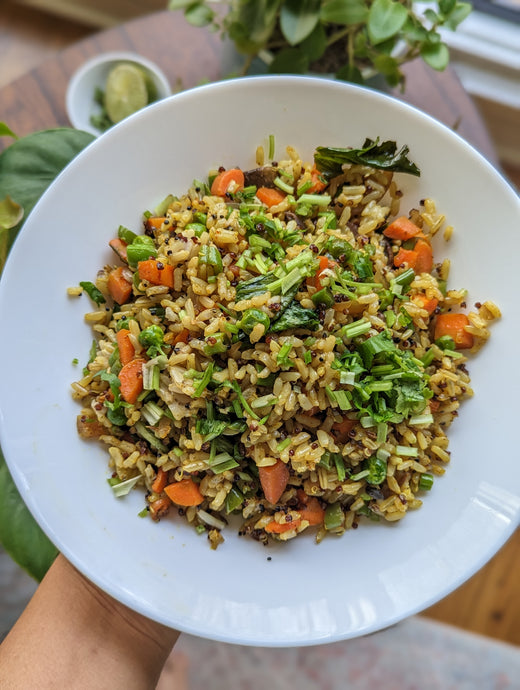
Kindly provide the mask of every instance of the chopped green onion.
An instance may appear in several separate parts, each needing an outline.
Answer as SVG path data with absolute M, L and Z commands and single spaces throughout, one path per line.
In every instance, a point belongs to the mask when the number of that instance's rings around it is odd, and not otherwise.
M 288 357 L 293 347 L 293 343 L 290 341 L 286 341 L 282 346 L 277 354 L 276 359 L 277 365 L 280 367 L 293 367 L 294 365 L 293 361 Z
M 381 422 L 377 424 L 377 437 L 376 439 L 378 443 L 385 443 L 387 439 L 388 427 L 388 426 L 385 422 Z
M 297 195 L 300 196 L 309 190 L 313 185 L 313 184 L 312 180 L 307 180 L 306 182 L 300 185 L 297 189 Z
M 305 363 L 307 364 L 311 364 L 312 362 L 312 353 L 310 350 L 306 350 L 304 353 L 303 358 Z
M 282 178 L 278 177 L 274 179 L 274 184 L 280 189 L 288 194 L 293 194 L 294 190 L 293 186 L 285 182 Z
M 397 445 L 395 451 L 396 455 L 403 457 L 418 457 L 418 449 L 415 447 L 411 447 L 407 446 Z
M 263 396 L 256 399 L 251 402 L 251 408 L 254 409 L 263 408 L 263 407 L 276 405 L 278 403 L 278 399 L 272 394 L 267 395 Z
M 359 481 L 363 479 L 369 475 L 369 469 L 365 469 L 355 474 L 350 475 L 350 479 L 353 481 Z
M 311 194 L 303 193 L 299 198 L 299 203 L 304 204 L 314 205 L 322 207 L 326 207 L 330 204 L 332 199 L 330 195 L 323 195 Z
M 158 406 L 155 402 L 151 401 L 145 403 L 141 409 L 141 414 L 145 419 L 151 426 L 155 426 L 160 420 L 164 414 L 164 410 Z
M 344 461 L 342 455 L 339 453 L 334 453 L 333 456 L 334 462 L 338 477 L 338 480 L 341 482 L 345 480 L 346 476 L 346 471 Z
M 288 446 L 290 446 L 292 439 L 289 437 L 280 442 L 277 446 L 277 451 L 281 452 L 281 451 L 285 450 Z
M 429 491 L 432 487 L 434 482 L 434 476 L 430 473 L 421 473 L 418 486 L 419 490 L 425 490 Z
M 338 336 L 344 339 L 351 339 L 358 336 L 363 334 L 369 331 L 371 327 L 371 323 L 368 319 L 362 318 L 344 326 L 338 331 Z
M 393 279 L 393 284 L 403 286 L 401 287 L 406 287 L 412 282 L 415 277 L 415 271 L 411 268 L 409 268 L 403 272 Z
M 434 421 L 433 415 L 430 413 L 426 413 L 414 416 L 409 418 L 408 423 L 411 425 L 427 425 L 433 423 Z
M 210 382 L 212 377 L 214 366 L 214 362 L 209 362 L 200 381 L 194 390 L 193 397 L 200 397 Z
M 356 381 L 356 376 L 355 372 L 351 371 L 340 370 L 340 383 L 344 385 L 354 385 Z
M 268 154 L 268 159 L 272 161 L 274 157 L 275 153 L 275 138 L 273 134 L 270 134 L 268 139 L 269 143 Z

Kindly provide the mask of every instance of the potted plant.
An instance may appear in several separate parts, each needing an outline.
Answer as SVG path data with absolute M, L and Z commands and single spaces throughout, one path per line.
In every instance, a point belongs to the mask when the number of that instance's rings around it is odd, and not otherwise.
M 471 12 L 472 4 L 458 0 L 440 0 L 430 3 L 415 3 L 411 0 L 231 0 L 220 2 L 216 0 L 170 0 L 169 9 L 183 11 L 187 21 L 196 26 L 205 26 L 231 40 L 238 52 L 245 56 L 240 76 L 248 73 L 254 60 L 262 58 L 269 73 L 317 73 L 332 75 L 339 79 L 363 84 L 374 75 L 380 75 L 389 87 L 404 86 L 404 76 L 401 65 L 420 56 L 432 69 L 443 70 L 449 62 L 449 49 L 442 39 L 440 29 L 454 29 Z

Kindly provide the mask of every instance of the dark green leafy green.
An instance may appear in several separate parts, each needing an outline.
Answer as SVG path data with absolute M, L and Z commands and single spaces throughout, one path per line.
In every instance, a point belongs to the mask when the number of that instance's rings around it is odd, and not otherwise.
M 300 328 L 312 330 L 319 326 L 319 319 L 314 311 L 303 307 L 297 300 L 293 300 L 280 317 L 271 325 L 270 332 L 280 332 L 289 329 Z
M 342 165 L 349 163 L 367 165 L 379 169 L 411 174 L 415 176 L 420 176 L 420 170 L 408 157 L 409 148 L 405 145 L 398 150 L 395 141 L 387 141 L 380 143 L 379 138 L 372 140 L 367 138 L 361 149 L 350 149 L 327 147 L 318 147 L 315 152 L 314 159 L 317 168 L 326 178 L 332 178 L 342 172 Z
M 101 292 L 92 282 L 88 281 L 81 281 L 79 284 L 82 289 L 87 293 L 91 300 L 99 306 L 107 301 Z

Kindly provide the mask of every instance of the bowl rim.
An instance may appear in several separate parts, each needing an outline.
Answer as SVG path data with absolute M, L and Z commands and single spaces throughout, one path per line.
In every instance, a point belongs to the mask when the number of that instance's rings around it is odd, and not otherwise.
M 450 138 L 461 143 L 468 154 L 478 158 L 485 167 L 497 177 L 505 190 L 509 187 L 507 193 L 515 196 L 515 207 L 518 211 L 520 217 L 520 200 L 509 183 L 491 163 L 476 149 L 458 134 L 442 123 L 416 108 L 401 102 L 394 97 L 376 93 L 369 89 L 352 85 L 348 85 L 349 90 L 354 91 L 362 90 L 366 93 L 370 91 L 375 102 L 383 97 L 394 102 L 394 107 L 402 108 L 408 111 L 414 111 L 416 116 L 428 121 L 436 128 L 442 128 Z M 178 100 L 197 98 L 195 91 L 206 90 L 221 90 L 240 88 L 236 79 L 197 87 L 155 104 L 150 107 L 156 109 L 171 107 L 171 102 L 174 98 Z M 325 639 L 312 638 L 313 640 L 292 642 L 282 641 L 270 642 L 255 640 L 237 643 L 266 646 L 304 646 L 336 641 L 340 639 L 347 639 L 344 635 L 337 637 L 333 634 Z M 516 528 L 518 521 L 511 521 L 508 528 L 502 531 L 500 544 L 495 540 L 492 552 L 482 552 L 479 561 L 471 572 L 465 571 L 466 579 L 483 566 L 496 551 L 498 546 L 502 545 L 511 535 Z M 326 81 L 321 78 L 307 77 L 293 77 L 272 75 L 268 76 L 244 78 L 249 82 L 260 79 L 266 82 L 285 82 L 289 87 L 291 83 L 307 81 L 321 82 Z M 124 127 L 131 128 L 129 120 L 148 117 L 144 109 L 136 113 L 126 120 L 124 125 L 112 129 L 107 136 L 115 139 L 124 133 Z M 449 586 L 445 585 L 438 590 L 438 597 L 428 601 L 431 604 L 450 593 L 456 587 L 462 584 L 460 580 L 454 584 L 450 581 Z M 149 610 L 142 606 L 142 602 L 132 602 L 126 599 L 125 604 L 131 606 L 145 615 L 150 616 Z M 89 152 L 80 154 L 82 158 L 89 157 L 101 145 L 99 141 L 95 141 L 87 148 Z M 116 587 L 112 589 L 103 588 L 121 601 L 121 591 Z M 406 610 L 405 617 L 412 615 L 424 609 L 424 605 Z M 403 616 L 399 615 L 386 620 L 386 624 L 391 625 L 402 620 Z M 182 631 L 194 634 L 200 634 L 199 630 L 178 625 Z M 213 634 L 207 636 L 211 639 L 219 639 L 223 641 L 234 641 L 227 638 Z M 2 418 L 0 409 L 0 437 L 6 430 Z M 24 485 L 23 477 L 18 476 L 16 482 L 22 489 Z M 380 629 L 380 626 L 364 630 L 364 635 Z M 333 80 L 327 80 L 337 88 L 346 88 Z M 72 559 L 69 552 L 68 557 L 79 566 L 76 559 Z M 81 563 L 81 568 L 84 573 L 85 563 Z M 165 625 L 172 625 L 168 621 L 163 619 Z M 37 509 L 40 519 L 42 516 Z

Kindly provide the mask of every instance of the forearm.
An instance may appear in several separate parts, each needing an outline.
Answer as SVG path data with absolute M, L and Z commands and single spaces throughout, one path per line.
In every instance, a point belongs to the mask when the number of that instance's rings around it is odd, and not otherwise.
M 149 620 L 118 603 L 89 582 L 62 557 L 58 556 L 26 609 L 0 648 L 0 686 L 4 690 L 23 690 L 36 687 L 40 690 L 55 688 L 110 690 L 142 690 L 155 688 L 162 667 L 178 636 L 177 632 Z

